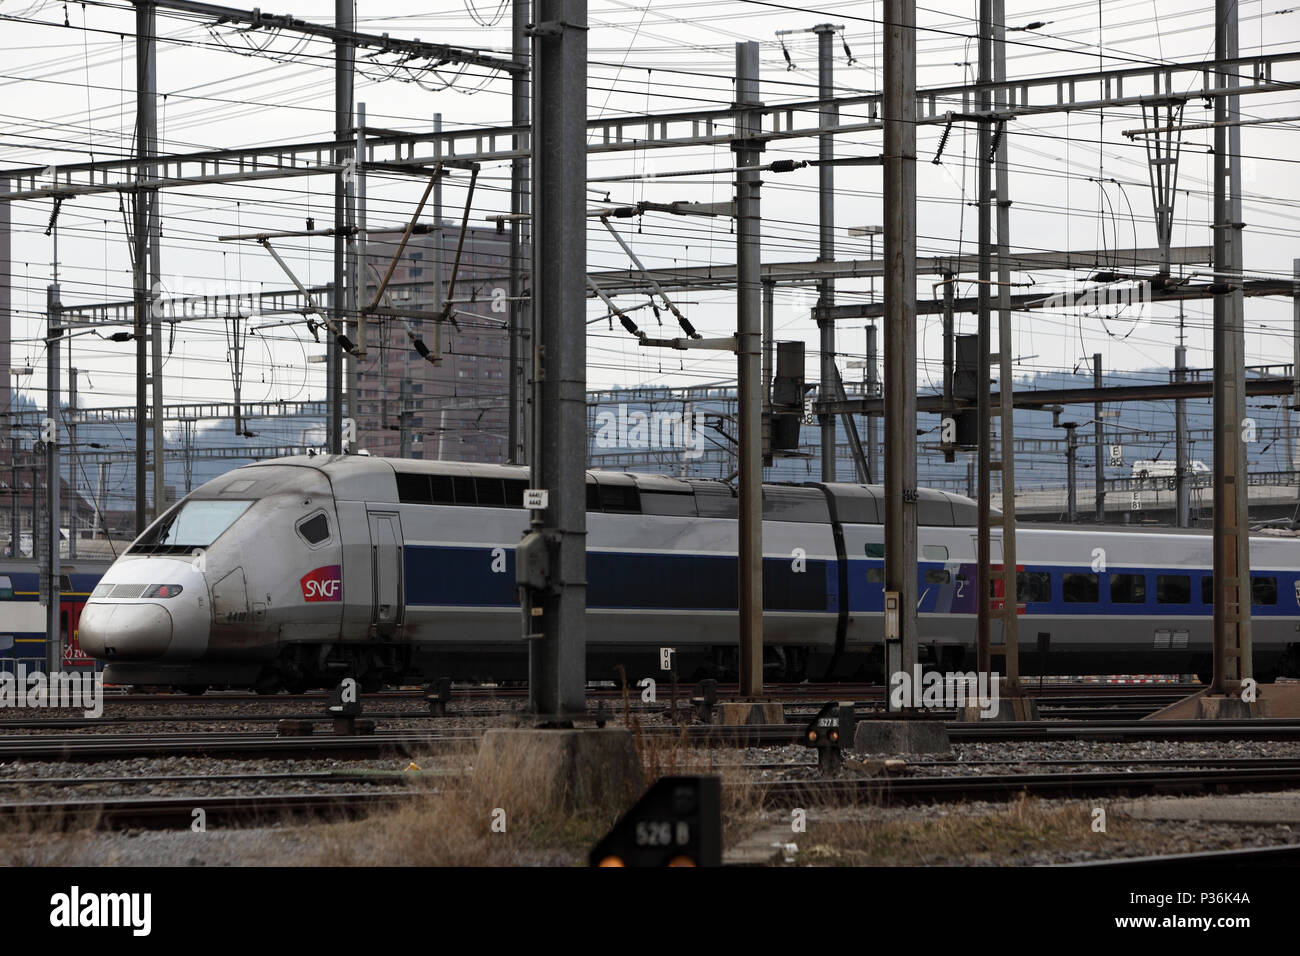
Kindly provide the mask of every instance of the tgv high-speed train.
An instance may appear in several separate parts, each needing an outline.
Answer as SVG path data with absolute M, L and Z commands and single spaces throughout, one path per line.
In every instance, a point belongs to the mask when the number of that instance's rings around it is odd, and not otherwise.
M 201 486 L 155 522 L 104 575 L 80 617 L 80 646 L 107 663 L 108 681 L 199 689 L 213 684 L 297 691 L 354 675 L 363 687 L 441 677 L 516 678 L 528 673 L 515 586 L 514 548 L 528 524 L 521 502 L 528 472 L 522 467 L 309 455 L 244 466 Z M 588 473 L 588 674 L 607 678 L 623 663 L 630 678 L 657 670 L 658 647 L 676 647 L 681 676 L 734 671 L 737 635 L 737 498 L 726 483 L 596 471 Z M 1210 668 L 1211 541 L 1204 533 L 1033 527 L 1016 535 L 1023 673 L 1205 673 Z M 883 505 L 880 487 L 849 484 L 764 486 L 764 662 L 773 678 L 865 677 L 880 671 L 883 618 Z M 925 489 L 919 497 L 918 629 L 923 658 L 944 669 L 973 666 L 976 605 L 976 506 L 968 498 Z M 1300 669 L 1300 538 L 1255 537 L 1251 547 L 1255 663 L 1258 676 Z

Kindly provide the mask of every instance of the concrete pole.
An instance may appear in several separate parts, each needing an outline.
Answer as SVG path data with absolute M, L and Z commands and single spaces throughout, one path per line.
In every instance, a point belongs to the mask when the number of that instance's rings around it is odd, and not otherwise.
M 998 267 L 1000 438 L 999 456 L 1002 498 L 1002 559 L 1004 586 L 1002 617 L 1005 648 L 1005 691 L 1008 696 L 1019 695 L 1018 614 L 1015 503 L 1013 368 L 1010 297 L 1010 270 L 1006 258 L 1009 251 L 1009 180 L 1007 166 L 1007 136 L 1004 131 L 999 140 L 996 152 L 996 224 Z M 999 84 L 1005 81 L 1005 29 L 1004 0 L 993 0 L 994 51 L 994 81 Z M 995 109 L 1002 110 L 1005 106 L 1005 91 L 1000 87 L 994 98 Z
M 1213 633 L 1214 678 L 1209 692 L 1216 695 L 1235 692 L 1243 678 L 1252 676 L 1248 515 L 1246 507 L 1246 471 L 1242 424 L 1245 417 L 1245 351 L 1242 284 L 1239 143 L 1238 113 L 1238 96 L 1230 95 L 1215 99 L 1214 158 L 1214 241 L 1215 285 L 1233 289 L 1214 296 L 1214 365 L 1213 388 L 1214 443 L 1214 510 L 1213 514 L 1214 588 Z M 1238 51 L 1238 0 L 1216 0 L 1216 58 L 1236 58 Z M 1232 89 L 1238 85 L 1236 70 L 1218 71 L 1218 85 Z
M 1077 523 L 1077 478 L 1076 474 L 1077 446 L 1076 423 L 1070 423 L 1066 427 L 1067 433 L 1067 519 L 1069 523 Z
M 1095 515 L 1095 524 L 1100 525 L 1105 524 L 1105 463 L 1107 455 L 1107 449 L 1105 444 L 1102 414 L 1103 408 L 1101 402 L 1094 402 L 1094 443 L 1096 451 L 1094 467 Z M 1092 355 L 1094 387 L 1098 389 L 1103 387 L 1102 357 L 1099 352 Z
M 522 217 L 529 212 L 529 160 L 522 156 L 511 160 L 511 210 L 509 264 L 509 297 L 508 437 L 507 462 L 514 464 L 527 463 L 529 447 L 526 440 L 528 415 L 527 404 L 523 401 L 525 376 L 523 358 L 531 352 L 530 304 L 521 299 L 530 286 L 525 270 L 530 259 L 529 244 L 530 222 Z M 528 41 L 526 30 L 529 20 L 530 0 L 512 0 L 513 59 L 522 66 L 528 64 Z M 529 125 L 529 74 L 521 69 L 512 76 L 512 124 L 518 129 Z M 529 149 L 528 133 L 516 134 L 514 146 L 517 151 Z
M 874 322 L 866 327 L 865 378 L 868 397 L 876 397 L 879 391 L 877 328 Z M 866 458 L 868 465 L 868 481 L 881 482 L 881 476 L 878 466 L 878 421 L 876 415 L 866 415 L 866 425 L 867 445 Z
M 886 676 L 900 670 L 910 673 L 916 660 L 917 623 L 916 614 L 917 591 L 916 320 L 916 38 L 914 0 L 885 0 L 883 125 L 884 130 L 885 320 L 885 591 L 897 594 L 899 602 L 899 640 L 886 642 Z
M 354 333 L 351 337 L 355 342 L 359 354 L 346 362 L 346 391 L 347 415 L 359 424 L 353 451 L 360 449 L 358 374 L 366 353 L 366 318 L 360 310 L 368 301 L 366 297 L 366 270 L 367 244 L 365 232 L 366 218 L 366 175 L 361 168 L 365 158 L 365 143 L 366 103 L 358 103 L 356 109 L 356 125 L 354 155 L 356 162 L 355 176 L 349 185 L 348 210 L 349 223 L 353 231 L 349 239 L 350 262 L 349 287 L 349 309 L 354 318 L 352 324 Z
M 1292 398 L 1292 415 L 1296 417 L 1296 424 L 1291 426 L 1293 438 L 1300 437 L 1300 259 L 1293 259 L 1294 284 L 1293 289 L 1293 354 L 1292 373 L 1294 384 L 1294 390 Z M 1295 457 L 1294 449 L 1298 446 L 1294 441 L 1289 446 L 1292 450 L 1288 467 L 1294 471 L 1300 471 L 1300 460 Z M 1300 480 L 1297 480 L 1297 495 L 1300 496 Z
M 48 330 L 47 335 L 47 418 L 53 422 L 52 432 L 45 444 L 47 489 L 46 506 L 47 527 L 43 531 L 46 537 L 48 595 L 46 629 L 46 672 L 52 674 L 60 670 L 62 659 L 60 613 L 61 608 L 60 533 L 60 459 L 59 450 L 60 428 L 60 345 L 63 332 L 61 323 L 59 287 L 51 284 L 47 291 Z M 38 534 L 33 524 L 33 540 Z
M 774 299 L 775 283 L 765 280 L 762 284 L 762 394 L 761 399 L 762 419 L 763 465 L 769 465 L 772 461 L 772 414 L 771 403 L 774 351 Z
M 406 459 L 411 458 L 412 446 L 411 422 L 412 418 L 411 402 L 412 398 L 411 381 L 409 377 L 403 376 L 400 382 L 398 418 L 399 428 L 399 458 Z
M 140 534 L 149 522 L 149 511 L 146 493 L 148 462 L 148 351 L 150 334 L 150 234 L 152 191 L 138 188 L 133 195 L 132 239 L 134 248 L 133 303 L 133 331 L 136 347 L 135 497 L 135 532 Z M 146 162 L 156 129 L 154 88 L 156 84 L 155 61 L 155 7 L 151 2 L 136 3 L 136 72 L 137 102 L 135 131 L 138 181 L 149 179 L 150 169 Z
M 12 239 L 10 202 L 0 200 L 0 407 L 9 410 L 13 409 L 12 396 L 14 391 L 10 380 L 12 332 Z M 12 422 L 6 418 L 4 426 L 4 435 L 12 440 L 14 433 Z M 10 188 L 8 180 L 0 177 L 0 193 L 8 193 Z M 10 495 L 16 495 L 16 485 Z
M 69 485 L 70 495 L 68 504 L 69 526 L 69 559 L 74 562 L 77 558 L 78 514 L 79 506 L 79 497 L 77 493 L 77 470 L 72 466 L 69 471 Z M 77 432 L 74 418 L 78 406 L 77 387 L 78 369 L 70 367 L 69 372 L 68 440 L 73 462 L 77 454 Z
M 764 280 L 762 284 L 762 331 L 763 343 L 762 366 L 762 383 L 763 391 L 762 406 L 765 414 L 770 413 L 772 380 L 773 376 L 774 347 L 774 298 L 775 282 Z
M 546 257 L 534 263 L 534 306 L 541 335 L 540 428 L 537 457 L 532 461 L 533 487 L 548 490 L 549 504 L 534 526 L 550 543 L 549 587 L 541 595 L 543 637 L 530 642 L 530 710 L 543 722 L 560 721 L 585 711 L 586 502 L 585 497 L 586 457 L 586 136 L 587 0 L 537 0 L 533 53 L 534 79 L 533 158 L 536 246 Z
M 440 175 L 434 185 L 432 196 L 432 214 L 433 218 L 432 235 L 432 278 L 437 306 L 441 310 L 445 294 L 443 279 L 443 208 L 442 177 Z M 430 331 L 435 364 L 441 364 L 442 348 L 442 322 L 433 321 Z M 433 117 L 433 129 L 435 133 L 442 133 L 442 113 L 436 113 Z M 403 366 L 403 375 L 409 375 L 410 353 L 409 349 L 404 352 Z M 435 140 L 435 157 L 441 157 L 441 142 Z M 439 446 L 439 458 L 443 458 L 442 453 L 443 442 L 440 437 Z M 445 424 L 445 412 L 443 418 Z
M 11 537 L 10 548 L 10 556 L 16 559 L 20 557 L 20 509 L 19 496 L 20 478 L 18 462 L 19 446 L 19 440 L 11 435 L 10 443 L 11 455 L 10 504 L 11 511 L 10 518 Z
M 153 492 L 151 517 L 155 519 L 166 511 L 163 393 L 162 322 L 160 311 L 154 309 L 155 297 L 161 295 L 160 247 L 161 243 L 160 190 L 149 189 L 147 221 L 149 248 L 149 279 L 151 374 L 151 429 Z M 156 6 L 148 3 L 148 54 L 145 77 L 146 87 L 137 92 L 142 118 L 140 135 L 144 137 L 141 144 L 147 156 L 152 157 L 158 154 L 156 21 Z
M 819 135 L 819 262 L 834 261 L 834 167 L 829 163 L 834 157 L 834 134 Z M 819 395 L 822 401 L 838 400 L 839 392 L 835 358 L 835 322 L 823 312 L 834 305 L 834 279 L 826 278 L 819 281 L 819 295 L 820 371 Z M 837 125 L 838 109 L 833 103 L 834 93 L 833 65 L 835 28 L 829 24 L 822 24 L 812 28 L 818 39 L 819 67 L 819 98 L 822 104 L 819 115 L 820 125 L 823 129 Z M 837 481 L 836 440 L 836 414 L 819 415 L 821 479 L 824 483 Z
M 333 297 L 334 318 L 340 329 L 344 329 L 348 311 L 347 240 L 349 182 L 340 170 L 334 176 Z M 352 125 L 354 46 L 345 40 L 337 40 L 335 46 L 335 140 L 341 144 L 348 139 Z M 343 352 L 335 342 L 330 342 L 327 354 L 327 394 L 329 405 L 327 429 L 327 445 L 330 455 L 343 453 L 342 431 L 344 380 Z M 355 28 L 353 0 L 335 0 L 335 25 L 341 31 L 352 32 Z M 344 164 L 351 156 L 351 148 L 341 146 L 335 150 L 335 163 Z
M 944 275 L 943 292 L 944 309 L 942 329 L 943 343 L 943 418 L 951 417 L 955 419 L 956 413 L 953 392 L 955 337 L 954 296 L 954 275 L 947 271 Z M 945 449 L 945 462 L 955 461 L 956 450 L 955 442 Z
M 732 142 L 738 168 L 736 187 L 739 497 L 738 559 L 739 670 L 740 696 L 757 697 L 763 693 L 762 481 L 761 384 L 762 335 L 761 328 L 761 234 L 760 177 L 757 168 L 762 145 L 758 140 L 760 118 L 749 112 L 738 119 L 738 139 Z M 753 41 L 736 43 L 736 102 L 741 106 L 760 103 L 759 68 L 759 45 Z
M 1175 403 L 1175 506 L 1176 527 L 1188 528 L 1190 520 L 1189 470 L 1188 451 L 1188 434 L 1186 408 L 1186 400 L 1178 399 Z M 1181 328 L 1182 324 L 1180 315 L 1180 344 L 1175 347 L 1175 382 L 1182 382 L 1186 381 L 1186 348 L 1181 343 Z
M 977 628 L 976 643 L 978 672 L 991 673 L 990 639 L 991 487 L 991 448 L 992 438 L 990 414 L 991 348 L 991 245 L 992 235 L 991 200 L 992 185 L 991 136 L 988 122 L 980 122 L 977 137 L 978 165 L 977 177 L 979 280 L 977 291 L 978 392 L 977 407 L 977 571 L 976 578 Z M 978 81 L 982 84 L 992 84 L 992 0 L 979 0 Z M 978 94 L 978 110 L 982 115 L 991 109 L 991 97 L 986 88 Z

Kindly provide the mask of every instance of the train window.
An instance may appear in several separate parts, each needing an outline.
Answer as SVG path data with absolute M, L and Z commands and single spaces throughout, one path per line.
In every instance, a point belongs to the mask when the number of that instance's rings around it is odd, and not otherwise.
M 395 476 L 397 485 L 399 502 L 411 504 L 428 504 L 432 503 L 430 491 L 429 475 L 397 472 Z
M 505 503 L 504 490 L 502 480 L 498 478 L 475 478 L 475 486 L 479 506 L 503 507 Z
M 9 635 L 0 635 L 0 650 L 11 650 L 14 646 L 14 639 L 13 635 Z
M 453 480 L 451 476 L 443 475 L 429 475 L 430 503 L 441 505 L 451 505 L 455 503 L 455 497 L 453 493 Z
M 300 536 L 311 546 L 317 546 L 327 541 L 330 537 L 330 529 L 327 517 L 324 512 L 319 512 L 297 523 L 297 530 Z
M 1191 600 L 1191 580 L 1189 575 L 1156 575 L 1156 596 L 1158 604 L 1188 604 Z
M 875 583 L 884 584 L 885 577 L 883 568 L 868 568 L 866 574 L 866 580 L 870 583 Z
M 867 542 L 864 547 L 866 558 L 883 559 L 885 548 L 883 542 Z
M 12 600 L 14 596 L 11 576 L 5 575 L 0 575 L 0 600 Z
M 229 528 L 254 502 L 243 500 L 200 500 L 192 499 L 184 502 L 153 524 L 130 549 L 129 553 L 148 553 L 163 554 L 188 553 L 192 548 L 209 546 Z
M 596 512 L 601 511 L 599 490 L 597 485 L 593 482 L 589 481 L 586 485 L 586 510 Z
M 455 504 L 465 506 L 477 506 L 477 499 L 474 478 L 467 476 L 452 476 L 452 488 Z
M 1275 606 L 1277 602 L 1277 578 L 1270 576 L 1251 576 L 1251 604 L 1261 606 Z
M 696 506 L 700 517 L 717 518 L 737 518 L 737 503 L 734 489 L 723 481 L 690 481 L 694 492 Z
M 60 592 L 72 592 L 72 585 L 70 576 L 65 574 L 60 576 Z
M 948 560 L 949 554 L 947 547 L 940 545 L 926 545 L 922 547 L 922 555 L 924 560 L 933 561 L 944 561 Z
M 1027 603 L 1042 603 L 1051 601 L 1051 575 L 1047 572 L 1018 572 L 1016 580 L 1017 601 Z
M 935 585 L 950 583 L 950 573 L 946 570 L 928 570 L 925 574 L 925 583 L 928 585 Z
M 504 503 L 506 507 L 523 508 L 523 495 L 528 483 L 525 479 L 507 479 L 503 481 L 505 498 Z
M 641 512 L 638 489 L 634 486 L 608 485 L 598 485 L 601 508 L 605 513 L 625 513 L 637 514 Z
M 1145 576 L 1141 574 L 1110 574 L 1111 602 L 1121 604 L 1145 604 Z
M 1099 599 L 1099 576 L 1094 573 L 1067 572 L 1062 574 L 1062 592 L 1063 600 L 1068 603 L 1096 603 Z
M 1202 604 L 1208 606 L 1213 606 L 1214 598 L 1213 575 L 1206 575 L 1201 578 L 1201 596 Z

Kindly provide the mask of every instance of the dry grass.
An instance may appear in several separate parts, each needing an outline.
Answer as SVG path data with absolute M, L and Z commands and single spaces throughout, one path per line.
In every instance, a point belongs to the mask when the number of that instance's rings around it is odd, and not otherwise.
M 664 776 L 689 775 L 714 775 L 722 778 L 723 846 L 736 844 L 761 824 L 765 786 L 754 779 L 752 773 L 740 766 L 732 764 L 719 765 L 717 758 L 720 752 L 717 748 L 692 746 L 683 725 L 681 733 L 673 737 L 644 735 L 638 717 L 633 713 L 630 722 L 645 780 L 648 784 Z
M 1108 815 L 1106 832 L 1093 832 L 1091 805 L 1045 806 L 1039 801 L 1024 795 L 1002 808 L 986 813 L 953 812 L 927 819 L 868 819 L 810 822 L 807 834 L 797 839 L 800 846 L 799 863 L 815 865 L 1013 865 L 1036 854 L 1075 854 L 1085 850 L 1109 855 L 1149 848 L 1150 852 L 1167 852 L 1167 839 L 1159 832 L 1113 812 Z
M 98 812 L 71 815 L 60 807 L 25 806 L 0 815 L 0 866 L 65 866 L 84 865 L 88 845 L 93 840 L 100 821 Z
M 319 849 L 306 862 L 318 865 L 479 866 L 526 865 L 585 865 L 588 849 L 617 821 L 617 807 L 578 811 L 558 810 L 531 782 L 527 755 L 521 752 L 515 765 L 497 765 L 428 780 L 414 780 L 414 796 L 395 810 L 375 813 L 362 820 L 311 827 L 310 834 Z

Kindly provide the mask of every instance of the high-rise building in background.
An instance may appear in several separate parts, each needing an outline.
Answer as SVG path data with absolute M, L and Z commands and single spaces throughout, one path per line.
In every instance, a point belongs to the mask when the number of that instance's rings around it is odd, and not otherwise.
M 355 413 L 359 447 L 379 456 L 494 462 L 505 461 L 507 453 L 508 313 L 504 297 L 508 292 L 509 237 L 491 228 L 470 228 L 466 233 L 451 293 L 454 322 L 436 323 L 433 318 L 451 281 L 460 231 L 458 224 L 444 223 L 441 235 L 423 234 L 412 236 L 394 270 L 385 298 L 393 311 L 429 313 L 429 318 L 404 318 L 432 350 L 437 339 L 440 362 L 434 364 L 417 354 L 403 319 L 384 314 L 380 330 L 371 325 L 367 334 L 367 356 L 358 368 Z M 386 270 L 398 245 L 395 239 L 368 240 L 370 295 Z

